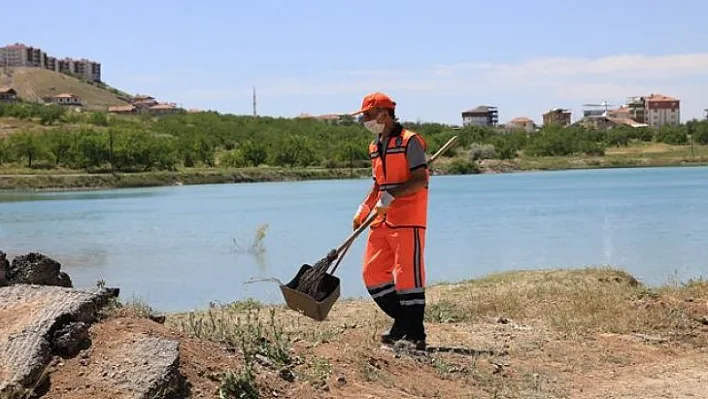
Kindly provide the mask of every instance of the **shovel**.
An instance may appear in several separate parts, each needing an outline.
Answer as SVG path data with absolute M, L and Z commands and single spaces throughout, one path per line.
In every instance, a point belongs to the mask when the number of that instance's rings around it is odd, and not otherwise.
M 303 264 L 298 272 L 292 280 L 286 284 L 279 284 L 288 308 L 302 313 L 306 316 L 317 321 L 323 321 L 327 316 L 333 305 L 340 296 L 340 279 L 333 275 L 339 264 L 351 245 L 360 234 L 370 226 L 377 216 L 377 212 L 372 212 L 370 216 L 338 247 L 317 263 L 324 262 L 330 263 L 333 259 L 338 259 L 331 272 L 326 272 L 330 267 L 326 264 L 321 277 L 320 289 L 324 294 L 323 298 L 318 299 L 297 289 L 303 276 L 314 268 L 311 264 Z M 453 136 L 429 159 L 428 164 L 432 163 L 455 144 L 459 136 Z

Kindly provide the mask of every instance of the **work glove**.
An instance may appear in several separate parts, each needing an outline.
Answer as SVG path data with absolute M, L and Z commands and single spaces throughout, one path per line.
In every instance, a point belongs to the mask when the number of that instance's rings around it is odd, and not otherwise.
M 370 208 L 365 204 L 361 204 L 358 209 L 353 219 L 353 229 L 354 231 L 358 229 L 368 216 L 370 212 Z
M 384 191 L 379 198 L 378 202 L 376 204 L 376 212 L 381 216 L 386 214 L 390 205 L 394 198 L 388 191 Z

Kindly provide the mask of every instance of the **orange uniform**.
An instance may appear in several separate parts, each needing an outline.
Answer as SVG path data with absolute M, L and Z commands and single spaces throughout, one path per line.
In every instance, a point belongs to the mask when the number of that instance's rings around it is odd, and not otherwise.
M 424 254 L 427 219 L 428 191 L 427 186 L 411 194 L 397 197 L 392 202 L 385 215 L 377 216 L 373 223 L 368 237 L 363 268 L 363 279 L 369 293 L 382 310 L 395 320 L 392 332 L 396 335 L 395 329 L 410 339 L 424 341 L 425 337 L 423 318 L 425 306 L 425 269 Z M 379 188 L 379 196 L 369 196 L 364 204 L 364 209 L 373 209 L 381 193 L 411 179 L 411 171 L 418 168 L 426 168 L 425 173 L 429 175 L 425 158 L 426 142 L 420 135 L 404 128 L 397 123 L 389 136 L 388 142 L 384 143 L 377 139 L 372 142 L 369 147 L 373 176 Z

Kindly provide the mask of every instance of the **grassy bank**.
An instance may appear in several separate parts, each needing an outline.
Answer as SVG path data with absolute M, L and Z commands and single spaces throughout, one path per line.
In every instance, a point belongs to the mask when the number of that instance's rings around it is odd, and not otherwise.
M 81 170 L 24 168 L 11 165 L 0 166 L 0 190 L 70 190 L 162 186 L 175 185 L 289 181 L 300 180 L 360 178 L 370 177 L 370 168 L 280 167 L 212 168 L 182 168 L 174 172 L 161 171 L 136 173 L 87 173 Z M 608 168 L 686 166 L 708 165 L 708 145 L 670 145 L 658 143 L 637 143 L 630 146 L 609 148 L 604 156 L 591 156 L 585 155 L 549 157 L 535 157 L 522 154 L 513 160 L 499 160 L 493 159 L 473 160 L 469 151 L 458 151 L 455 157 L 438 159 L 434 169 L 437 174 L 451 174 L 504 173 L 508 172 Z
M 115 173 L 82 173 L 78 171 L 65 170 L 58 173 L 54 171 L 40 171 L 17 169 L 0 171 L 0 190 L 71 190 L 162 186 L 177 185 L 261 182 L 339 179 L 363 177 L 370 175 L 370 171 L 366 169 L 289 168 L 241 168 L 239 169 L 189 169 L 173 172 Z
M 608 267 L 563 270 L 511 271 L 464 282 L 430 286 L 426 314 L 430 345 L 445 349 L 456 347 L 458 351 L 438 351 L 423 357 L 393 353 L 379 348 L 377 337 L 388 325 L 388 321 L 370 301 L 354 300 L 338 301 L 326 322 L 315 322 L 280 306 L 265 306 L 253 301 L 211 306 L 206 310 L 166 316 L 166 326 L 192 339 L 215 343 L 236 353 L 239 361 L 213 373 L 216 389 L 232 393 L 233 397 L 271 397 L 275 391 L 279 397 L 350 397 L 400 395 L 415 397 L 513 397 L 534 398 L 607 397 L 608 393 L 656 397 L 664 393 L 640 384 L 636 380 L 650 372 L 655 381 L 678 381 L 684 391 L 698 395 L 705 390 L 699 379 L 692 384 L 679 374 L 705 363 L 704 349 L 708 346 L 708 283 L 702 280 L 671 282 L 659 287 L 649 287 L 623 271 Z M 138 303 L 132 305 L 133 313 L 145 316 L 151 312 L 148 306 Z

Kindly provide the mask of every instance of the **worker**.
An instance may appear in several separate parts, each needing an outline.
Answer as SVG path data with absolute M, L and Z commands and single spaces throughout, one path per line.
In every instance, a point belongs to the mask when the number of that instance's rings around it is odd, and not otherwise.
M 361 115 L 364 125 L 374 136 L 368 150 L 372 165 L 373 186 L 355 213 L 353 224 L 355 230 L 364 222 L 373 210 L 377 213 L 368 234 L 363 265 L 363 279 L 369 294 L 375 302 L 393 321 L 390 331 L 381 335 L 381 344 L 391 345 L 399 341 L 411 344 L 418 350 L 426 350 L 426 335 L 424 325 L 425 295 L 425 271 L 424 254 L 427 217 L 429 174 L 426 155 L 427 144 L 420 135 L 403 127 L 395 115 L 396 103 L 386 94 L 375 92 L 364 97 L 360 110 L 350 115 Z

